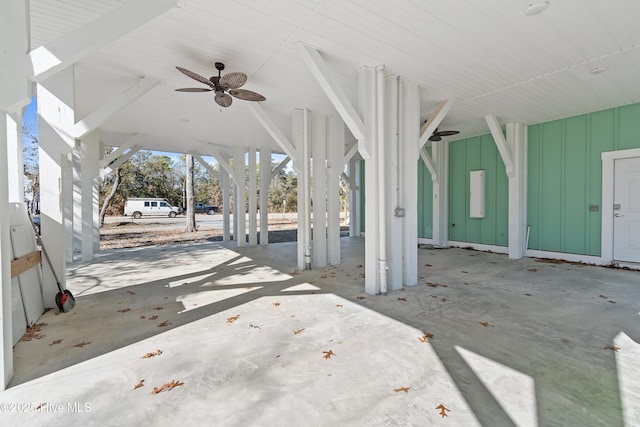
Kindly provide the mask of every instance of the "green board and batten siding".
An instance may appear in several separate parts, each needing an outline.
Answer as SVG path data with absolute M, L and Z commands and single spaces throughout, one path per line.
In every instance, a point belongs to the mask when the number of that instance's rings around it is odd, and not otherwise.
M 529 126 L 528 135 L 527 223 L 530 227 L 529 249 L 599 256 L 601 244 L 601 211 L 602 152 L 635 148 L 640 148 L 640 103 Z M 449 240 L 500 246 L 508 246 L 508 183 L 504 166 L 490 134 L 456 141 L 449 143 Z M 418 225 L 419 237 L 430 238 L 432 227 L 432 185 L 429 173 L 420 160 L 419 173 Z M 481 219 L 469 218 L 469 172 L 478 169 L 486 170 L 485 195 L 486 218 Z M 597 211 L 589 210 L 595 204 Z
M 504 165 L 492 137 L 489 134 L 453 142 L 449 144 L 449 222 L 448 226 L 449 240 L 489 245 L 508 246 L 508 183 Z M 485 170 L 485 218 L 469 218 L 470 172 L 476 170 Z

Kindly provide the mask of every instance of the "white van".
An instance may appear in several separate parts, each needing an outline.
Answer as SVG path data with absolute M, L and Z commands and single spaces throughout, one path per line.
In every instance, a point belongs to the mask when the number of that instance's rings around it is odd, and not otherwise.
M 173 206 L 164 199 L 158 198 L 130 198 L 126 200 L 124 210 L 124 215 L 127 216 L 131 215 L 137 219 L 144 215 L 167 216 L 173 218 L 180 213 L 179 208 Z

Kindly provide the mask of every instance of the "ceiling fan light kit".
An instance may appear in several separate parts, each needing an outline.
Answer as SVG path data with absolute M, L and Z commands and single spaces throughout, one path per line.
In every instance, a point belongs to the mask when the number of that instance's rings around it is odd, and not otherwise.
M 208 79 L 194 72 L 176 65 L 176 69 L 191 78 L 208 86 L 207 88 L 180 88 L 175 90 L 181 92 L 209 92 L 213 91 L 215 95 L 214 98 L 215 102 L 222 107 L 228 107 L 232 104 L 233 100 L 232 96 L 239 99 L 257 102 L 266 100 L 265 96 L 247 89 L 238 89 L 246 83 L 247 77 L 245 73 L 237 72 L 228 73 L 223 76 L 221 74 L 226 65 L 220 62 L 216 62 L 215 67 L 218 71 L 218 76 L 213 76 Z

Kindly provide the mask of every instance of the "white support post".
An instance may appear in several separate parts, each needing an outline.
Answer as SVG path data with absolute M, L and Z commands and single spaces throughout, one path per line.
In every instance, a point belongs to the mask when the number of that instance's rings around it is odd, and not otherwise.
M 2 210 L 0 217 L 0 375 L 0 391 L 6 389 L 14 374 L 13 349 L 11 265 L 10 225 L 7 210 L 9 201 L 19 197 L 19 202 L 24 202 L 24 195 L 19 175 L 22 163 L 21 157 L 16 171 L 13 167 L 22 153 L 21 134 L 21 112 L 23 107 L 29 103 L 29 84 L 27 78 L 27 65 L 25 51 L 29 36 L 28 13 L 29 2 L 3 1 L 0 4 L 0 115 L 0 202 Z M 8 147 L 12 158 L 8 158 Z
M 41 82 L 71 65 L 87 54 L 93 53 L 101 47 L 117 39 L 123 35 L 176 6 L 176 0 L 133 0 L 125 3 L 115 9 L 43 46 L 37 48 L 29 53 L 29 59 L 31 63 L 31 77 L 34 81 Z
M 257 166 L 256 159 L 256 147 L 249 147 L 248 154 L 248 204 L 249 226 L 249 246 L 256 246 L 258 237 L 257 236 L 257 181 L 256 170 Z
M 513 154 L 513 176 L 508 177 L 509 189 L 509 258 L 514 259 L 520 259 L 525 256 L 526 250 L 526 232 L 527 222 L 526 215 L 527 207 L 526 203 L 527 199 L 527 126 L 520 123 L 508 123 L 506 128 L 507 138 L 507 142 Z
M 230 239 L 231 232 L 230 225 L 230 178 L 229 174 L 227 170 L 219 166 L 220 181 L 220 185 L 222 190 L 222 199 L 223 207 L 222 205 L 223 221 L 223 241 L 228 242 Z
M 365 292 L 374 296 L 381 292 L 379 277 L 379 216 L 378 207 L 379 201 L 377 184 L 378 180 L 377 135 L 376 76 L 375 69 L 363 68 L 358 72 L 359 86 L 359 112 L 365 124 L 365 134 L 364 145 L 369 158 L 365 160 L 365 171 L 364 175 L 365 185 L 365 270 Z
M 375 92 L 376 104 L 376 141 L 375 156 L 377 165 L 376 188 L 378 195 L 376 208 L 378 209 L 377 229 L 379 242 L 378 243 L 378 270 L 380 294 L 386 295 L 388 287 L 388 272 L 389 266 L 387 256 L 387 249 L 386 245 L 387 237 L 387 194 L 385 184 L 385 178 L 386 136 L 386 120 L 385 77 L 385 65 L 379 65 L 376 69 L 376 88 Z
M 486 114 L 485 118 L 502 159 L 505 165 L 509 188 L 509 258 L 518 259 L 523 258 L 526 251 L 526 215 L 527 143 L 527 126 L 520 123 L 508 123 L 506 129 L 506 139 L 498 120 L 494 115 Z
M 339 198 L 340 180 L 344 163 L 344 158 L 343 153 L 345 142 L 344 124 L 342 120 L 334 116 L 327 117 L 327 229 L 327 245 L 328 263 L 331 265 L 336 265 L 340 263 L 341 256 L 340 239 L 340 202 Z
M 350 224 L 349 233 L 350 237 L 360 237 L 361 229 L 360 217 L 361 213 L 361 208 L 360 197 L 361 193 L 360 182 L 360 166 L 361 160 L 359 156 L 354 156 L 349 161 L 348 168 L 351 181 L 349 198 L 350 196 L 350 212 L 349 216 Z
M 74 184 L 73 151 L 65 156 L 62 161 L 62 179 L 61 179 L 64 233 L 65 243 L 65 258 L 67 264 L 74 262 L 74 242 L 75 238 L 74 229 Z
M 298 172 L 298 192 L 297 196 L 298 206 L 298 269 L 310 269 L 312 260 L 311 254 L 310 205 L 310 161 L 309 132 L 309 110 L 295 109 L 292 115 L 292 139 L 295 145 L 298 156 L 294 161 L 294 167 Z
M 246 199 L 246 184 L 245 161 L 245 148 L 236 146 L 234 150 L 233 166 L 234 170 L 234 231 L 237 230 L 235 234 L 238 247 L 242 247 L 246 246 L 246 210 L 247 206 Z
M 401 188 L 402 206 L 404 210 L 403 233 L 403 283 L 407 286 L 412 286 L 418 284 L 418 207 L 417 203 L 418 197 L 418 163 L 415 150 L 415 142 L 419 137 L 418 125 L 420 117 L 419 87 L 413 82 L 405 82 L 402 86 L 401 114 L 402 118 L 401 129 L 401 141 L 402 173 L 401 177 L 402 183 Z
M 312 171 L 313 183 L 312 190 L 313 210 L 312 214 L 313 234 L 313 265 L 316 267 L 323 267 L 327 265 L 327 232 L 326 228 L 327 224 L 326 217 L 327 203 L 326 199 L 327 195 L 326 156 L 327 138 L 326 127 L 326 116 L 315 113 L 311 113 L 311 137 L 310 141 L 312 160 Z
M 76 253 L 81 253 L 82 239 L 82 208 L 83 204 L 82 183 L 82 166 L 83 162 L 81 150 L 81 144 L 80 140 L 76 139 L 74 148 L 71 153 L 71 168 L 70 172 L 72 193 L 71 196 L 72 202 L 70 207 L 71 211 L 69 217 L 71 221 L 70 225 L 72 233 L 71 248 L 70 257 L 67 261 L 74 262 Z
M 41 239 L 48 252 L 51 263 L 63 289 L 66 282 L 66 264 L 67 244 L 65 238 L 65 217 L 63 211 L 65 196 L 70 194 L 65 185 L 64 170 L 68 168 L 68 155 L 75 145 L 73 136 L 74 118 L 74 80 L 73 67 L 69 67 L 38 86 L 38 112 L 41 212 Z M 55 280 L 46 262 L 43 267 L 43 298 L 46 308 L 55 308 L 54 298 L 58 291 Z
M 94 253 L 93 236 L 94 232 L 94 228 L 99 227 L 98 219 L 99 213 L 99 188 L 96 182 L 95 178 L 99 173 L 99 158 L 101 145 L 99 139 L 99 130 L 94 130 L 83 138 L 80 145 L 82 163 L 81 176 L 82 207 L 81 218 L 81 257 L 82 261 L 89 261 L 93 259 Z
M 387 273 L 387 286 L 389 290 L 398 290 L 402 288 L 403 264 L 403 218 L 396 209 L 403 209 L 403 201 L 400 188 L 402 172 L 402 165 L 400 133 L 400 87 L 399 76 L 391 76 L 384 77 L 384 105 L 385 139 L 383 159 L 383 171 L 378 175 L 383 177 L 378 184 L 384 187 L 385 195 L 385 216 L 384 229 L 386 245 L 386 261 L 389 269 Z
M 0 218 L 0 281 L 3 285 L 0 289 L 0 318 L 1 322 L 0 349 L 0 366 L 3 380 L 0 384 L 0 390 L 4 390 L 9 383 L 13 375 L 13 349 L 12 306 L 11 265 L 12 258 L 11 256 L 9 216 L 4 211 Z M 7 174 L 8 167 L 7 150 L 0 149 L 0 201 L 5 208 L 8 206 L 9 196 L 8 188 L 9 182 Z M 6 147 L 8 142 L 8 128 L 7 123 L 8 113 L 0 107 L 0 147 Z M 0 15 L 0 22 L 4 22 L 4 18 Z
M 441 141 L 434 141 L 432 145 L 432 156 L 436 174 L 432 174 L 433 196 L 433 217 L 432 221 L 433 237 L 433 246 L 444 248 L 448 246 L 448 166 L 448 142 L 443 140 Z
M 93 252 L 95 253 L 100 251 L 100 212 L 99 197 L 100 185 L 102 181 L 100 177 L 100 163 L 101 159 L 104 154 L 104 145 L 102 141 L 98 141 L 97 152 L 98 150 L 98 169 L 92 183 L 92 191 L 93 197 L 92 197 L 94 206 L 92 215 L 93 219 L 93 231 L 92 235 L 93 247 Z
M 22 111 L 20 108 L 16 113 L 6 115 L 7 125 L 7 143 L 8 157 L 9 161 L 7 170 L 9 183 L 9 202 L 15 202 L 24 203 L 25 199 L 24 188 L 24 166 L 22 142 Z
M 260 148 L 260 222 L 259 220 L 260 227 L 260 245 L 268 245 L 268 215 L 269 211 L 268 206 L 268 196 L 269 186 L 271 179 L 271 150 L 268 148 Z

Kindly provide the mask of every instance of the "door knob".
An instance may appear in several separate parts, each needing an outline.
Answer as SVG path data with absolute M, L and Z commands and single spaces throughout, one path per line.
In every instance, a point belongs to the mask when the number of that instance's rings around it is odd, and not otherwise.
M 625 216 L 623 214 L 615 213 L 614 216 L 617 217 L 621 217 Z

